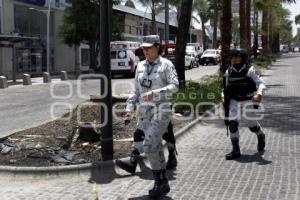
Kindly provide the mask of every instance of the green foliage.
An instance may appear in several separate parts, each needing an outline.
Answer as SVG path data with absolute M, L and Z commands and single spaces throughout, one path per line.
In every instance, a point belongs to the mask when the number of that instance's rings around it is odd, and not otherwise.
M 218 104 L 221 100 L 221 79 L 217 78 L 213 78 L 215 79 L 211 79 L 200 82 L 191 81 L 187 81 L 186 84 L 186 88 L 179 91 L 177 93 L 173 95 L 173 100 L 171 101 L 175 104 L 185 103 L 189 103 L 193 105 L 194 109 L 196 109 L 196 108 L 199 103 L 213 103 Z M 178 105 L 174 108 L 176 112 L 182 113 L 185 111 L 190 111 L 190 107 L 186 105 Z M 211 107 L 208 105 L 201 105 L 199 111 L 202 112 L 206 110 L 207 109 Z
M 300 14 L 296 16 L 295 17 L 295 22 L 296 24 L 300 24 Z
M 252 60 L 252 64 L 258 69 L 265 68 L 263 69 L 268 69 L 272 64 L 272 63 L 276 61 L 279 56 L 278 54 L 272 54 L 274 55 L 264 56 L 260 56 L 255 59 Z
M 63 22 L 63 24 L 60 28 L 60 35 L 65 43 L 71 46 L 74 44 L 79 44 L 83 41 L 96 41 L 99 34 L 99 26 L 100 22 L 99 18 L 100 14 L 99 1 L 75 0 L 68 0 L 73 5 L 69 9 L 65 11 Z

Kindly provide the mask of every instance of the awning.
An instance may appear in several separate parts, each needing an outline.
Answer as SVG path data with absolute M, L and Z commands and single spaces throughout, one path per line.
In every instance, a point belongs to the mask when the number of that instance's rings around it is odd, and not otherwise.
M 5 42 L 14 43 L 12 44 L 17 43 L 30 40 L 38 40 L 41 38 L 33 37 L 20 36 L 8 35 L 1 35 L 0 33 L 0 42 Z

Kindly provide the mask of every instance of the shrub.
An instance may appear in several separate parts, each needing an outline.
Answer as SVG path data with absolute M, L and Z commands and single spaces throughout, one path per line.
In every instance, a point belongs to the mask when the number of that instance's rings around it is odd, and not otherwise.
M 194 112 L 199 103 L 205 104 L 207 105 L 201 105 L 197 111 L 202 112 L 212 107 L 206 104 L 212 103 L 216 104 L 220 102 L 221 100 L 221 79 L 217 77 L 212 78 L 214 79 L 203 80 L 202 82 L 191 81 L 187 81 L 186 83 L 186 87 L 183 91 L 182 89 L 177 92 L 177 93 L 173 95 L 173 97 L 172 101 L 175 107 L 175 112 L 182 113 L 187 112 L 191 112 L 191 110 L 190 106 L 186 105 L 178 105 L 180 104 L 189 103 L 193 106 Z

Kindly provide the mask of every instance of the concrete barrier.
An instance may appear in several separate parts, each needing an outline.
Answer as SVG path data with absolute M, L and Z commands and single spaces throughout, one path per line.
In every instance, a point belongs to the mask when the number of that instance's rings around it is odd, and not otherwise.
M 23 74 L 23 85 L 32 85 L 31 78 L 32 77 L 28 74 Z
M 68 80 L 67 72 L 65 71 L 61 71 L 61 79 L 62 81 L 67 80 Z
M 3 89 L 8 87 L 7 80 L 8 79 L 4 76 L 0 76 L 0 89 Z
M 43 72 L 43 82 L 46 83 L 50 83 L 51 82 L 51 78 L 50 73 L 46 72 Z

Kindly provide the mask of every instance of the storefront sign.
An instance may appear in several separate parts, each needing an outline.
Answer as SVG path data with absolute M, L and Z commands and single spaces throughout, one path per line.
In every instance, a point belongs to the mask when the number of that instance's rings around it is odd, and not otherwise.
M 33 4 L 39 6 L 44 6 L 45 5 L 45 1 L 47 0 L 17 0 L 25 3 Z

